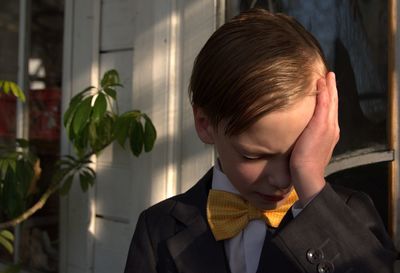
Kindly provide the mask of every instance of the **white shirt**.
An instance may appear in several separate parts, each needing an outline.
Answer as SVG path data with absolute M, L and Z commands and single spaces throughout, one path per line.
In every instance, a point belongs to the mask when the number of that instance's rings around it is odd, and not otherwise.
M 267 229 L 268 228 L 264 220 L 251 220 L 246 228 L 233 238 L 224 241 L 225 252 L 229 263 L 231 273 L 256 273 L 258 266 L 260 257 Z M 212 189 L 221 190 L 237 194 L 240 194 L 221 170 L 218 163 L 216 163 L 213 169 Z M 292 211 L 293 217 L 296 217 L 302 210 L 296 202 L 292 207 Z

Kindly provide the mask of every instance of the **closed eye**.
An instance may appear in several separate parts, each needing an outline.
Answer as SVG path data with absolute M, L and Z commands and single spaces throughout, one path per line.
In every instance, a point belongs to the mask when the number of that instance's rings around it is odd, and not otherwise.
M 242 157 L 247 160 L 253 160 L 270 159 L 270 158 L 275 156 L 278 154 L 268 154 L 254 155 L 250 155 L 242 154 Z
M 263 158 L 260 156 L 254 156 L 242 155 L 244 159 L 249 160 L 257 160 Z

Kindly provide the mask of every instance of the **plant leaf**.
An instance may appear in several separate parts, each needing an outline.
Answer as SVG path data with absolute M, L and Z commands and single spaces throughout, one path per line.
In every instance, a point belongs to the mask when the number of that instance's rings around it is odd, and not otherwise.
M 8 160 L 8 163 L 11 168 L 11 169 L 15 174 L 16 170 L 16 161 L 14 160 L 10 160 L 12 159 Z
M 135 156 L 139 156 L 141 153 L 143 148 L 144 136 L 144 132 L 142 123 L 135 119 L 132 119 L 130 125 L 130 132 L 129 136 L 130 140 L 130 147 L 132 152 Z
M 123 85 L 119 83 L 115 83 L 107 85 L 109 87 L 123 87 Z
M 91 173 L 90 174 L 93 178 L 94 180 L 96 178 L 96 174 L 94 170 L 91 168 L 87 166 L 86 166 L 85 170 L 87 173 Z
M 84 98 L 85 93 L 92 89 L 93 89 L 97 88 L 93 86 L 89 86 L 82 91 L 75 95 L 71 100 L 69 104 L 69 106 L 64 115 L 63 122 L 65 127 L 67 126 L 67 122 L 68 122 L 71 116 L 75 111 L 77 106 L 81 103 Z
M 84 169 L 80 175 L 80 181 L 82 190 L 85 192 L 88 190 L 89 185 L 92 186 L 94 184 L 95 176 L 93 176 L 91 172 L 90 172 L 86 169 Z
M 79 158 L 83 157 L 89 147 L 88 145 L 89 139 L 89 132 L 88 128 L 89 124 L 84 124 L 82 128 L 80 129 L 80 133 L 76 135 L 75 136 L 73 143 L 73 146 L 76 153 Z
M 83 192 L 86 192 L 88 190 L 89 184 L 88 180 L 88 176 L 84 175 L 86 174 L 81 174 L 79 175 L 80 179 L 80 185 Z
M 141 117 L 141 115 L 142 115 L 140 111 L 136 110 L 131 110 L 133 111 L 129 111 L 122 114 L 121 116 L 125 116 L 131 118 L 136 118 L 134 119 Z
M 63 166 L 71 167 L 75 166 L 74 163 L 68 160 L 59 160 L 56 162 L 56 166 L 60 167 Z
M 88 128 L 89 144 L 93 150 L 97 147 L 97 143 L 99 142 L 99 138 L 97 132 L 97 128 L 96 124 L 93 119 L 90 123 Z
M 8 240 L 2 236 L 0 236 L 0 244 L 3 245 L 4 248 L 11 254 L 12 254 L 14 249 L 12 243 Z
M 83 90 L 77 94 L 73 96 L 70 102 L 70 107 L 73 104 L 75 104 L 80 101 L 82 101 L 82 98 L 84 98 L 85 94 L 86 93 L 92 89 L 96 89 L 96 87 L 92 86 L 88 86 L 90 87 L 87 87 Z
M 73 130 L 76 135 L 80 133 L 81 129 L 82 128 L 88 123 L 90 115 L 92 109 L 91 104 L 92 96 L 90 96 L 85 99 L 82 102 L 78 107 L 74 116 L 72 124 Z
M 17 180 L 18 182 L 19 180 L 21 192 L 23 197 L 25 197 L 28 195 L 28 191 L 33 177 L 34 175 L 34 165 L 33 165 L 28 161 L 22 160 L 18 160 L 16 165 L 16 169 L 15 173 Z
M 78 159 L 71 155 L 65 155 L 64 157 L 68 159 L 73 162 L 76 162 L 77 160 Z
M 13 241 L 14 240 L 14 236 L 13 233 L 8 230 L 1 230 L 0 232 L 0 236 L 1 236 L 10 241 Z
M 2 91 L 6 94 L 9 94 L 10 88 L 10 83 L 8 81 L 4 81 L 2 89 L 4 90 Z
M 25 102 L 26 98 L 25 99 L 25 95 L 24 93 L 16 83 L 12 82 L 9 83 L 10 87 L 10 88 L 14 96 L 18 98 L 23 102 Z
M 116 100 L 116 90 L 111 88 L 105 88 L 104 91 L 107 95 L 111 97 L 115 100 Z
M 60 184 L 66 176 L 71 170 L 73 168 L 57 168 L 54 173 L 52 177 L 52 182 L 55 183 Z
M 4 202 L 2 199 L 4 206 L 4 210 L 8 216 L 8 217 L 13 218 L 20 214 L 23 211 L 25 202 L 23 197 L 20 193 L 18 189 L 17 177 L 14 175 L 10 169 L 8 169 L 4 181 L 5 181 L 3 189 L 4 193 Z
M 64 127 L 67 127 L 67 125 L 70 121 L 73 113 L 75 112 L 76 108 L 76 107 L 80 101 L 78 101 L 74 104 L 70 104 L 69 107 L 64 114 L 63 121 Z
M 107 109 L 107 102 L 104 94 L 100 92 L 97 97 L 94 104 L 92 117 L 96 122 L 100 120 L 103 116 Z
M 115 69 L 111 69 L 104 73 L 103 77 L 101 81 L 101 86 L 103 89 L 111 85 L 115 85 L 120 83 L 119 75 L 117 71 Z
M 69 192 L 72 185 L 74 175 L 72 174 L 68 176 L 65 180 L 61 188 L 60 189 L 60 194 L 63 196 L 67 194 Z
M 5 177 L 8 169 L 8 161 L 7 159 L 3 159 L 1 160 L 0 161 L 0 166 L 1 176 L 2 178 Z
M 122 148 L 126 148 L 125 147 L 126 138 L 128 137 L 128 134 L 130 126 L 130 121 L 128 117 L 124 116 L 119 116 L 115 123 L 114 130 L 114 134 L 118 143 L 119 143 Z
M 144 148 L 145 152 L 147 152 L 151 151 L 154 145 L 157 135 L 156 130 L 151 120 L 147 115 L 143 114 L 144 120 L 145 120 L 144 133 Z

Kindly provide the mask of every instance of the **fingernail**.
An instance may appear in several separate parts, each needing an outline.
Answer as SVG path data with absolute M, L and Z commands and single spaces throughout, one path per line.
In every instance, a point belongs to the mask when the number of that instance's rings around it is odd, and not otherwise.
M 335 81 L 336 77 L 336 76 L 334 72 L 332 72 L 333 78 Z

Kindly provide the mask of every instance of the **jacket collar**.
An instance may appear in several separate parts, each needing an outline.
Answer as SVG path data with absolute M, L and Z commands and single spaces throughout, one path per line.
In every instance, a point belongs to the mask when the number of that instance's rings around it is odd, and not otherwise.
M 170 214 L 185 227 L 167 241 L 167 246 L 176 265 L 179 272 L 188 272 L 195 273 L 214 272 L 229 273 L 229 267 L 225 255 L 223 241 L 216 241 L 207 223 L 206 210 L 206 206 L 209 189 L 211 188 L 212 174 L 212 168 L 205 175 L 198 183 L 187 192 L 174 198 L 176 203 Z
M 183 225 L 182 229 L 169 239 L 167 241 L 167 246 L 176 265 L 179 272 L 201 273 L 208 272 L 230 273 L 229 266 L 225 254 L 223 241 L 216 241 L 207 222 L 206 206 L 209 191 L 211 187 L 213 170 L 211 169 L 191 189 L 184 194 L 179 195 L 173 198 L 176 202 L 170 213 L 177 221 Z M 274 245 L 274 238 L 270 237 L 266 237 L 260 259 L 259 269 L 258 272 L 267 272 L 264 268 L 274 269 L 276 265 L 282 263 L 275 263 L 276 258 L 281 257 L 276 253 L 280 253 Z M 277 233 L 293 219 L 292 213 L 287 213 L 279 226 L 275 232 Z M 264 264 L 267 259 L 268 265 Z

